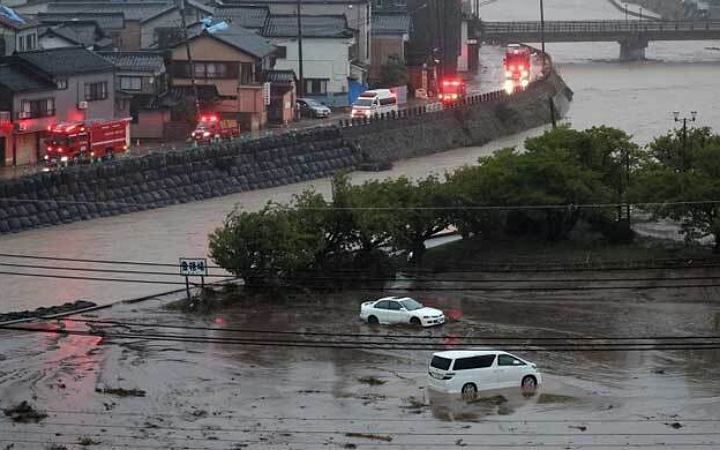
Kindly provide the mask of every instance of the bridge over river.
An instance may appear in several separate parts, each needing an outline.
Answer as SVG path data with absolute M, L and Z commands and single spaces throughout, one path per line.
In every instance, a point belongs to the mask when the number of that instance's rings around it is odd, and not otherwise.
M 544 21 L 544 42 L 590 42 L 613 41 L 620 43 L 620 58 L 624 60 L 643 59 L 649 41 L 714 40 L 720 39 L 720 21 L 651 21 L 620 20 L 616 21 Z M 543 32 L 540 21 L 524 21 L 520 22 L 481 22 L 477 29 L 477 38 L 482 41 L 496 43 L 506 43 L 515 42 L 522 43 L 541 42 Z

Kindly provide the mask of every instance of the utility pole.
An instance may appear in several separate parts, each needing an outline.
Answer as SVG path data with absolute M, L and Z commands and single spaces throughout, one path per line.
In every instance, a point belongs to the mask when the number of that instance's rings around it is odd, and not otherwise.
M 545 54 L 545 31 L 544 10 L 544 5 L 543 0 L 540 0 L 540 7 L 541 37 L 541 49 L 543 54 Z
M 303 97 L 305 89 L 304 88 L 303 58 L 302 27 L 301 10 L 302 0 L 297 0 L 297 16 L 298 38 L 298 47 L 299 69 L 298 78 L 299 76 L 299 83 L 298 87 L 297 92 L 298 97 Z
M 186 47 L 186 51 L 190 74 L 192 88 L 194 97 L 195 113 L 196 118 L 200 116 L 200 107 L 198 89 L 195 77 L 195 66 L 192 57 L 187 27 L 184 10 L 184 0 L 178 0 L 178 7 L 180 8 L 181 26 Z
M 680 114 L 678 110 L 673 112 L 675 122 L 682 122 L 682 126 L 681 137 L 682 141 L 681 160 L 681 171 L 684 172 L 688 169 L 687 164 L 687 121 L 696 122 L 697 111 L 691 111 L 691 118 L 685 117 L 680 118 Z

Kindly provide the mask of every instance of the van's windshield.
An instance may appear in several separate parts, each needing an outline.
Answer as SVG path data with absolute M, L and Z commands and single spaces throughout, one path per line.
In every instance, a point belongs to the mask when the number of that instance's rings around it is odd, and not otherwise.
M 354 106 L 359 106 L 368 107 L 373 105 L 373 99 L 371 98 L 358 98 L 354 104 Z
M 452 360 L 450 359 L 437 356 L 433 356 L 430 366 L 435 368 L 443 370 L 449 370 Z

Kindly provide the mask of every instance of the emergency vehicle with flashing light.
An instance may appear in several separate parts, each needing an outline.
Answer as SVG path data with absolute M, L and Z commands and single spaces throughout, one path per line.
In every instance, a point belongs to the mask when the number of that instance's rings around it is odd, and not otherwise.
M 49 126 L 44 140 L 45 144 L 45 160 L 48 165 L 65 164 L 76 164 L 90 162 L 101 159 L 111 159 L 118 153 L 126 152 L 130 143 L 130 117 L 121 119 L 91 119 L 82 121 L 62 122 Z
M 457 103 L 462 101 L 466 96 L 466 84 L 464 80 L 458 77 L 447 77 L 442 80 L 440 92 L 438 96 L 442 103 L 446 105 Z
M 240 133 L 237 120 L 233 119 L 222 119 L 216 114 L 205 114 L 200 117 L 195 129 L 190 136 L 195 142 L 202 143 L 208 143 L 222 139 L 230 139 L 238 137 Z

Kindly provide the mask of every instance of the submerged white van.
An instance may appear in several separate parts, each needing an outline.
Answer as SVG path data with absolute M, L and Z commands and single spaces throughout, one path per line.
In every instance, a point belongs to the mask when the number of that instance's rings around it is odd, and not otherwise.
M 366 91 L 361 94 L 352 106 L 351 115 L 352 118 L 373 117 L 377 115 L 390 113 L 398 111 L 398 104 L 396 95 L 392 93 L 389 89 L 376 89 Z
M 431 389 L 442 392 L 455 394 L 460 393 L 465 398 L 474 398 L 478 391 L 496 389 L 517 387 L 522 389 L 523 393 L 534 393 L 541 382 L 541 376 L 535 364 L 503 351 L 489 350 L 477 351 L 447 351 L 434 353 L 428 369 L 428 382 Z

